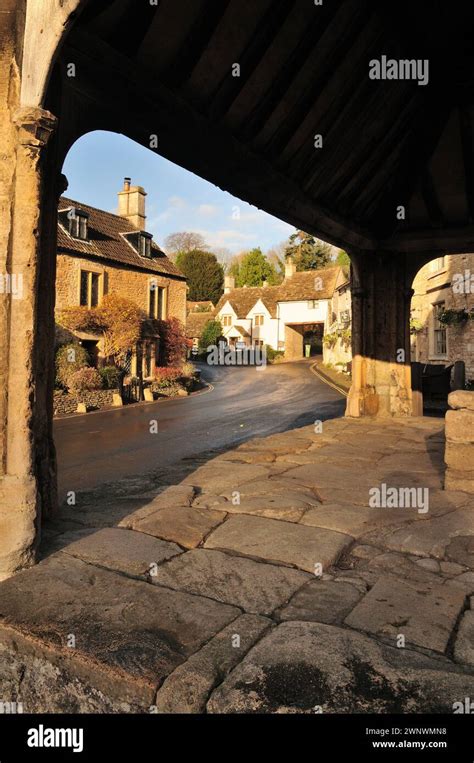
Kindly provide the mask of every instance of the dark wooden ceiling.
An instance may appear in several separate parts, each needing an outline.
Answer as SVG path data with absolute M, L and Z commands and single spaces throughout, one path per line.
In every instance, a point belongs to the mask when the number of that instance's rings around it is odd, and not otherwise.
M 122 132 L 146 146 L 156 133 L 159 153 L 265 210 L 348 249 L 374 250 L 378 248 L 415 252 L 462 251 L 474 247 L 474 4 L 439 1 L 326 0 L 319 6 L 312 0 L 159 0 L 157 7 L 144 0 L 91 0 L 74 26 L 58 61 L 54 82 L 60 82 L 64 124 L 76 135 L 98 127 Z M 430 59 L 430 81 L 426 87 L 411 81 L 369 79 L 369 61 L 382 55 L 394 58 Z M 67 77 L 66 65 L 76 63 L 76 77 Z M 397 220 L 398 206 L 406 206 L 406 220 Z M 323 148 L 314 148 L 314 134 L 323 136 Z M 240 77 L 232 77 L 232 64 L 240 63 Z

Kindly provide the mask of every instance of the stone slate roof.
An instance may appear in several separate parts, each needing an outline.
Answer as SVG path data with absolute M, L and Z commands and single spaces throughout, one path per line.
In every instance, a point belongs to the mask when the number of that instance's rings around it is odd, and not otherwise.
M 208 321 L 213 319 L 214 315 L 212 312 L 190 312 L 186 318 L 186 337 L 191 338 L 200 337 L 203 329 L 205 325 Z
M 339 274 L 342 269 L 338 266 L 328 268 L 298 272 L 286 279 L 279 286 L 255 287 L 246 287 L 234 288 L 228 293 L 222 295 L 216 307 L 216 315 L 228 301 L 231 305 L 239 319 L 245 318 L 257 301 L 261 299 L 273 319 L 277 317 L 277 306 L 278 302 L 331 299 L 334 293 Z M 316 283 L 316 278 L 321 279 L 320 283 Z M 316 285 L 322 287 L 316 290 Z
M 121 216 L 101 210 L 63 196 L 59 202 L 59 210 L 75 207 L 88 213 L 88 241 L 82 241 L 70 236 L 63 226 L 58 222 L 58 253 L 68 254 L 74 256 L 85 256 L 122 264 L 130 268 L 163 275 L 177 279 L 185 280 L 184 276 L 159 247 L 152 241 L 151 246 L 153 255 L 153 259 L 141 257 L 121 234 L 138 230 L 131 222 Z
M 208 312 L 214 311 L 214 304 L 210 301 L 193 301 L 187 300 L 186 305 L 187 312 L 192 312 L 199 308 L 205 307 Z

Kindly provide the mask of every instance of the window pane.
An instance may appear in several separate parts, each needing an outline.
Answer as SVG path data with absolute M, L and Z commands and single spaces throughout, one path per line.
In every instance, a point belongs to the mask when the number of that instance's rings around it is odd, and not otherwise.
M 79 217 L 79 237 L 84 240 L 87 239 L 87 221 L 85 217 Z
M 89 275 L 87 271 L 81 271 L 80 278 L 80 306 L 88 306 L 88 275 Z
M 157 316 L 156 306 L 157 302 L 157 289 L 155 285 L 151 283 L 149 293 L 149 318 L 156 318 Z
M 91 273 L 91 307 L 96 307 L 99 302 L 99 274 Z
M 157 314 L 159 319 L 162 320 L 164 319 L 164 289 L 162 288 L 158 288 L 158 310 Z

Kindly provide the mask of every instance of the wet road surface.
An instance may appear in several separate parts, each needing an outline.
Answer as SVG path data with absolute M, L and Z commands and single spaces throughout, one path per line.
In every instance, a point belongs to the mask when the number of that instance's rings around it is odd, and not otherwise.
M 310 361 L 267 366 L 264 371 L 246 367 L 211 367 L 199 364 L 204 379 L 213 385 L 213 390 L 184 398 L 176 398 L 55 420 L 54 427 L 58 461 L 60 498 L 69 490 L 90 490 L 106 483 L 151 472 L 159 467 L 174 465 L 184 459 L 191 459 L 211 450 L 229 449 L 255 436 L 263 436 L 309 424 L 318 419 L 332 418 L 344 414 L 345 401 L 340 394 L 319 380 L 310 370 Z M 150 433 L 150 423 L 153 419 L 158 421 L 158 433 Z

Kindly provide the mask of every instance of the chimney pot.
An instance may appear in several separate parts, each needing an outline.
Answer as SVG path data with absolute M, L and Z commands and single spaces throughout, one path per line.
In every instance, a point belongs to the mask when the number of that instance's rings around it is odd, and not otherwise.
M 285 258 L 285 279 L 289 278 L 294 275 L 296 271 L 296 267 L 293 258 L 291 254 L 287 254 Z
M 225 276 L 224 283 L 224 293 L 226 294 L 230 292 L 231 290 L 235 288 L 235 278 L 231 276 Z
M 145 230 L 146 217 L 145 206 L 145 200 L 146 194 L 144 190 L 141 186 L 131 186 L 131 178 L 125 176 L 123 188 L 118 194 L 118 214 L 126 219 L 137 228 L 141 230 Z

